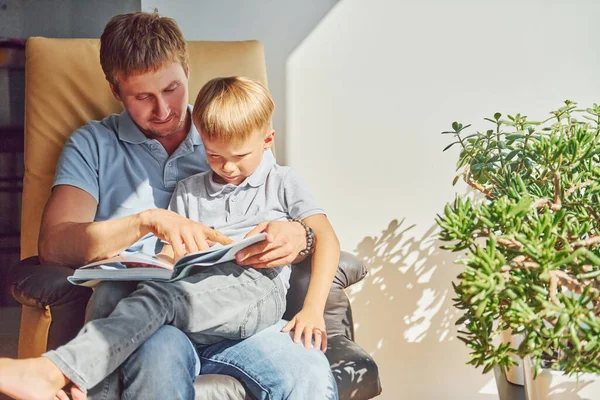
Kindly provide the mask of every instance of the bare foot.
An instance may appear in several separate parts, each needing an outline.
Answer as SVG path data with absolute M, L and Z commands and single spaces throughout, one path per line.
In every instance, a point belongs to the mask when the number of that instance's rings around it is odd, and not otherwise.
M 77 386 L 73 386 L 71 389 L 71 395 L 73 399 L 74 400 L 86 400 L 87 398 L 87 394 L 80 390 Z
M 71 399 L 64 390 L 68 390 L 67 389 L 61 390 L 55 395 L 55 399 L 54 400 L 87 400 L 87 394 L 80 390 L 77 386 L 73 385 L 70 392 L 71 394 Z
M 48 359 L 43 357 L 19 360 L 0 358 L 0 392 L 4 393 L 16 399 L 39 400 L 53 400 L 57 392 L 69 382 L 56 365 Z

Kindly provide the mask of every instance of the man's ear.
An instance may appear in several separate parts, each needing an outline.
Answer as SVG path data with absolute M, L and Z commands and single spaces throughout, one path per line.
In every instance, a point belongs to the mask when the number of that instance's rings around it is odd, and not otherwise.
M 110 88 L 113 95 L 117 101 L 122 102 L 122 100 L 120 96 L 118 87 L 112 83 L 109 83 Z
M 263 150 L 266 150 L 271 148 L 274 142 L 274 136 L 275 132 L 272 128 L 267 134 L 265 137 L 263 146 Z
M 187 64 L 184 72 L 185 72 L 186 79 L 187 77 L 189 80 L 189 71 L 190 69 L 189 64 Z

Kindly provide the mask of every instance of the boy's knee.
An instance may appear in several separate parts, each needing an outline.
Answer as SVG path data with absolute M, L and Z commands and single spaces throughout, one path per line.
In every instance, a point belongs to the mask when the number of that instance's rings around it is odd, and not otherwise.
M 107 317 L 114 309 L 120 300 L 126 297 L 134 291 L 137 285 L 137 282 L 112 282 L 107 281 L 98 283 L 94 288 L 94 292 L 88 303 L 86 310 L 86 322 Z

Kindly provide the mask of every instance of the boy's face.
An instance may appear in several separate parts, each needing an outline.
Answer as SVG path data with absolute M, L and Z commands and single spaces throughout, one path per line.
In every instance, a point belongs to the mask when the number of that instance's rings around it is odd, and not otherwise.
M 201 135 L 207 154 L 207 160 L 211 168 L 220 179 L 217 183 L 225 183 L 239 185 L 256 170 L 262 160 L 264 151 L 268 149 L 272 146 L 274 135 L 274 130 L 269 130 L 268 132 L 260 131 L 254 132 L 247 140 L 237 143 L 226 143 L 222 141 L 212 141 L 207 139 L 205 135 Z
M 160 140 L 178 134 L 187 134 L 187 131 L 182 133 L 186 126 L 188 94 L 188 81 L 186 73 L 181 65 L 177 63 L 167 63 L 157 71 L 136 75 L 132 75 L 119 80 L 118 87 L 110 85 L 115 98 L 123 103 L 125 108 L 135 123 L 147 137 Z

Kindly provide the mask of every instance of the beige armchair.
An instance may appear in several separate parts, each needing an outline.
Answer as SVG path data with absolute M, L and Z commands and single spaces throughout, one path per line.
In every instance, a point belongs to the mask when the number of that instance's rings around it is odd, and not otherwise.
M 91 293 L 89 289 L 70 285 L 65 279 L 72 271 L 63 266 L 46 266 L 38 269 L 37 243 L 42 212 L 49 195 L 57 161 L 66 140 L 73 131 L 90 120 L 101 119 L 109 114 L 122 112 L 122 106 L 113 98 L 99 63 L 99 39 L 50 39 L 35 37 L 27 40 L 26 53 L 25 171 L 22 208 L 21 262 L 12 269 L 9 277 L 12 294 L 23 306 L 18 353 L 20 358 L 39 356 L 48 349 L 54 348 L 71 339 L 82 326 L 86 304 Z M 327 356 L 333 366 L 341 398 L 371 398 L 381 391 L 376 365 L 366 352 L 353 342 L 352 316 L 349 303 L 342 289 L 363 278 L 366 273 L 364 265 L 352 256 L 344 253 L 327 305 L 327 323 L 330 346 Z M 266 84 L 266 71 L 262 44 L 256 41 L 239 42 L 189 42 L 190 60 L 190 104 L 204 83 L 217 76 L 246 75 Z M 197 398 L 242 399 L 246 395 L 243 386 L 231 377 L 206 375 L 199 378 L 196 384 Z M 297 312 L 303 301 L 311 266 L 305 264 L 294 267 L 288 299 L 287 315 Z M 348 365 L 366 370 L 359 380 L 343 368 Z

